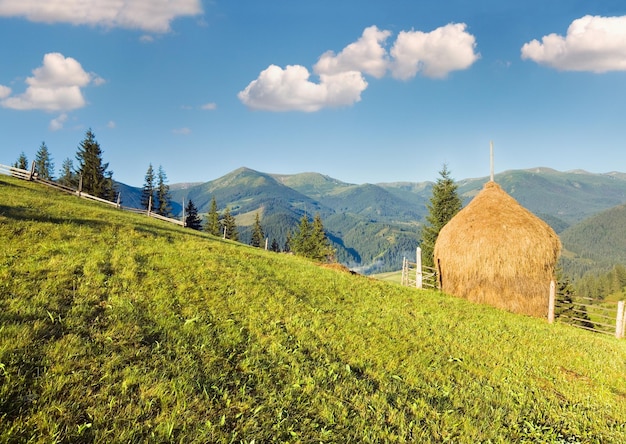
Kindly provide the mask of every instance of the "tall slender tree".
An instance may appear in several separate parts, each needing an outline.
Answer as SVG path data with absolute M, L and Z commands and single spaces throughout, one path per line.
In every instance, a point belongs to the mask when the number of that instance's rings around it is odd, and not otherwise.
M 67 158 L 63 161 L 60 172 L 60 176 L 57 180 L 57 182 L 68 187 L 76 187 L 77 182 L 72 159 Z
M 146 173 L 140 201 L 142 208 L 145 208 L 147 210 L 151 210 L 150 205 L 154 207 L 156 203 L 155 198 L 155 177 L 153 167 L 151 163 L 150 163 Z
M 28 169 L 28 160 L 24 152 L 22 151 L 19 156 L 17 160 L 12 166 L 15 168 L 23 169 L 24 170 Z
M 432 189 L 432 195 L 430 202 L 427 206 L 429 213 L 426 217 L 427 224 L 422 227 L 421 238 L 422 262 L 423 266 L 434 267 L 434 259 L 433 255 L 435 243 L 438 237 L 440 231 L 447 222 L 453 218 L 462 208 L 462 202 L 457 193 L 458 187 L 450 175 L 447 165 L 444 164 L 443 169 L 439 172 L 440 177 L 434 185 Z
M 158 169 L 157 180 L 157 187 L 156 191 L 157 197 L 156 212 L 160 215 L 165 216 L 169 216 L 171 212 L 171 208 L 170 201 L 171 199 L 169 186 L 167 183 L 167 177 L 161 165 Z
M 255 247 L 261 247 L 265 239 L 265 235 L 260 222 L 259 214 L 256 212 L 254 224 L 252 230 L 252 236 L 251 245 Z
M 319 261 L 325 261 L 329 262 L 333 260 L 334 253 L 327 239 L 320 215 L 316 214 L 312 224 L 308 219 L 307 215 L 303 215 L 297 230 L 288 237 L 289 249 L 296 254 L 301 255 Z
M 236 222 L 234 217 L 231 213 L 230 208 L 227 207 L 224 212 L 222 223 L 224 237 L 231 240 L 238 241 L 239 239 L 238 228 L 237 230 Z
M 215 197 L 213 197 L 211 201 L 209 212 L 208 211 L 206 222 L 204 229 L 207 232 L 215 236 L 221 236 L 220 221 L 219 216 L 218 209 Z
M 54 166 L 47 146 L 44 140 L 41 145 L 39 149 L 36 154 L 35 165 L 36 170 L 40 178 L 48 180 L 53 180 L 54 172 Z
M 197 230 L 201 230 L 202 228 L 201 220 L 198 215 L 198 211 L 195 205 L 190 198 L 185 208 L 185 226 L 192 229 Z
M 107 172 L 108 163 L 103 163 L 102 156 L 103 152 L 95 138 L 93 131 L 90 128 L 86 133 L 84 140 L 79 145 L 76 157 L 78 164 L 78 170 L 77 172 L 82 179 L 82 191 L 95 196 L 111 200 L 115 198 L 115 191 L 113 187 L 112 172 Z

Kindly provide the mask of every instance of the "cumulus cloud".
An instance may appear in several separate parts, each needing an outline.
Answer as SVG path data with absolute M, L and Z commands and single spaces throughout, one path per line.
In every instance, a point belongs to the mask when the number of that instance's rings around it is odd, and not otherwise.
M 8 87 L 3 85 L 0 85 L 0 99 L 3 99 L 9 96 L 10 96 L 11 92 L 12 92 L 11 88 Z
M 561 70 L 578 71 L 588 71 L 598 73 L 610 71 L 626 71 L 626 16 L 616 17 L 605 17 L 588 15 L 571 22 L 565 37 L 553 33 L 543 37 L 541 42 L 535 39 L 523 45 L 521 52 L 522 59 L 529 59 L 541 64 Z
M 372 26 L 365 29 L 361 37 L 355 42 L 348 45 L 337 55 L 332 51 L 328 51 L 322 55 L 317 63 L 314 67 L 314 71 L 318 74 L 327 74 L 332 75 L 350 71 L 357 71 L 371 75 L 377 78 L 381 78 L 385 75 L 387 68 L 387 52 L 383 45 L 387 38 L 391 35 L 390 31 L 379 30 L 376 26 Z
M 171 29 L 169 24 L 178 17 L 198 15 L 202 13 L 201 0 L 51 0 L 0 0 L 0 17 L 23 17 L 33 22 L 54 23 L 70 23 L 76 25 L 82 25 L 101 26 L 109 28 L 118 27 L 160 33 L 167 32 Z
M 401 32 L 389 53 L 384 45 L 391 35 L 390 31 L 380 30 L 375 26 L 367 27 L 358 40 L 348 45 L 338 53 L 328 51 L 322 54 L 312 69 L 319 78 L 318 82 L 311 80 L 311 74 L 306 67 L 299 65 L 289 65 L 284 69 L 273 64 L 260 73 L 259 77 L 238 94 L 239 99 L 251 109 L 274 111 L 298 111 L 313 112 L 328 107 L 349 106 L 361 100 L 361 93 L 369 86 L 363 75 L 382 78 L 390 71 L 395 78 L 408 79 L 420 73 L 427 77 L 444 78 L 450 71 L 467 69 L 481 56 L 475 52 L 475 37 L 467 32 L 465 24 L 450 24 L 428 33 L 417 31 Z
M 82 88 L 92 83 L 96 85 L 102 84 L 105 80 L 92 73 L 87 73 L 78 61 L 70 57 L 65 57 L 59 53 L 49 53 L 44 56 L 42 66 L 32 71 L 33 76 L 26 79 L 27 88 L 25 92 L 15 96 L 7 95 L 0 102 L 3 107 L 18 110 L 42 110 L 51 112 L 58 111 L 67 111 L 83 107 L 86 103 L 82 93 Z
M 68 117 L 68 115 L 64 113 L 59 116 L 51 121 L 49 125 L 49 129 L 52 131 L 58 131 L 62 129 L 63 129 L 64 124 Z
M 444 78 L 452 71 L 466 69 L 481 57 L 475 51 L 476 44 L 474 36 L 466 31 L 466 23 L 459 24 L 449 24 L 427 33 L 419 31 L 404 31 L 400 32 L 390 52 L 393 59 L 391 69 L 394 77 L 405 80 L 413 77 L 420 73 L 426 77 L 437 78 Z
M 258 78 L 250 83 L 238 96 L 241 101 L 252 109 L 272 111 L 301 111 L 310 112 L 317 111 L 324 107 L 334 107 L 350 105 L 360 100 L 360 94 L 367 87 L 367 83 L 360 72 L 354 71 L 343 72 L 332 75 L 320 74 L 320 83 L 311 82 L 308 69 L 299 65 L 290 65 L 283 69 L 275 65 L 271 65 L 260 73 Z

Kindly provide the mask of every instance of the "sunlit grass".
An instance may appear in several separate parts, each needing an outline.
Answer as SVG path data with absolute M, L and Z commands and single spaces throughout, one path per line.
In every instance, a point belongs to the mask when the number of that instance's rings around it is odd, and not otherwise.
M 537 319 L 514 315 L 434 292 L 420 291 L 321 267 L 297 257 L 266 252 L 43 189 L 36 185 L 0 176 L 0 442 L 613 442 L 626 441 L 626 342 Z

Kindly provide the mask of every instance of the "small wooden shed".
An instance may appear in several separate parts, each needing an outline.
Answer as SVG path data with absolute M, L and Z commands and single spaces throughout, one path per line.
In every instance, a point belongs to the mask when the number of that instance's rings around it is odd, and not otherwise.
M 547 315 L 550 288 L 550 283 L 554 278 L 556 265 L 561 249 L 560 239 L 549 225 L 526 209 L 494 182 L 490 180 L 474 199 L 443 227 L 439 234 L 434 250 L 434 258 L 438 271 L 442 291 L 479 303 L 484 303 L 516 313 L 542 317 Z

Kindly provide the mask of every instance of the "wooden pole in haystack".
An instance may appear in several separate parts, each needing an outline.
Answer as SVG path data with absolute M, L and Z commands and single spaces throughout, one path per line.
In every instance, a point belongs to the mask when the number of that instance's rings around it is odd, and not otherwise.
M 493 183 L 494 179 L 494 158 L 493 141 L 490 141 L 490 179 Z

